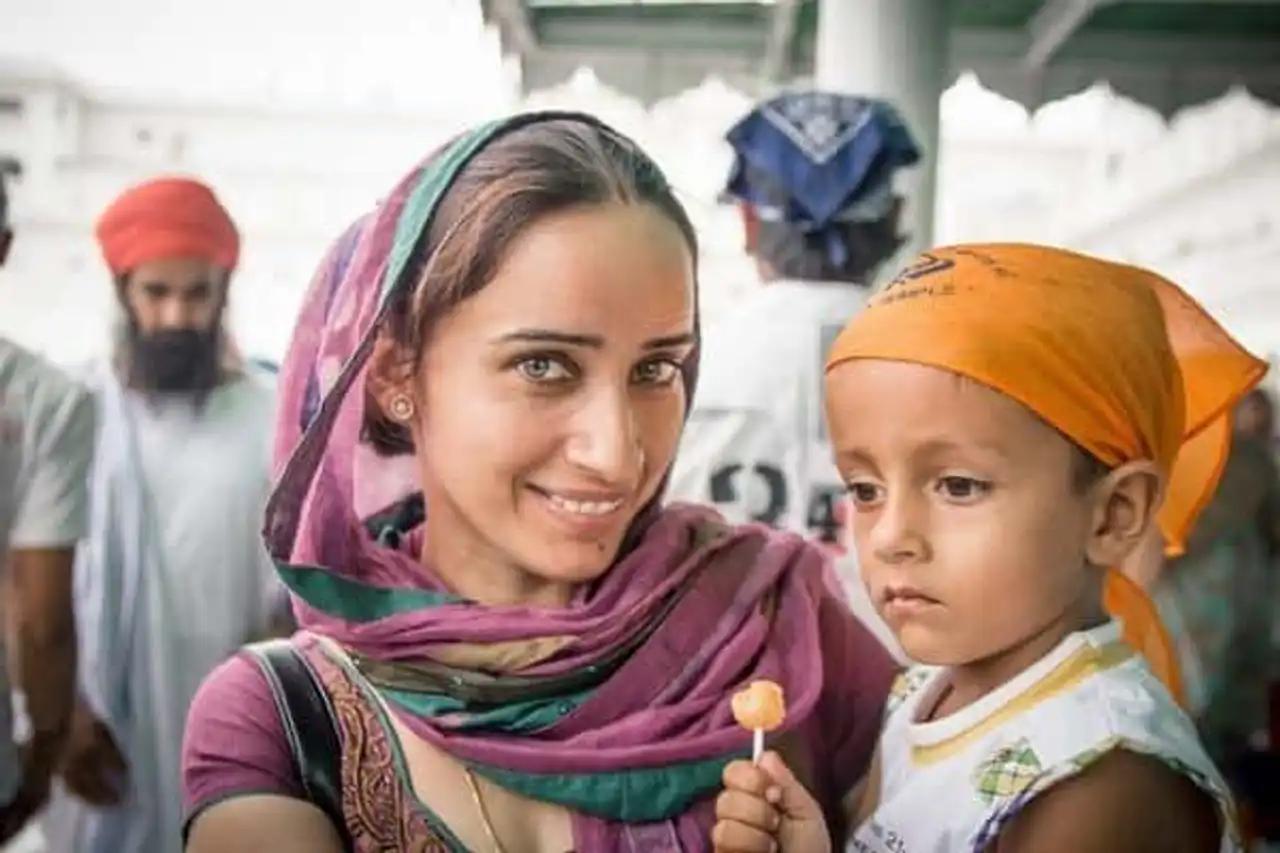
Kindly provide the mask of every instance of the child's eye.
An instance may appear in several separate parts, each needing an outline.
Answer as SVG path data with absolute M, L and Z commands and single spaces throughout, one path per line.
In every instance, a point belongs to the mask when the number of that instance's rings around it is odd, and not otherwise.
M 961 476 L 944 476 L 937 481 L 937 489 L 949 499 L 957 501 L 970 501 L 986 495 L 991 490 L 991 484 L 971 477 Z
M 856 507 L 863 507 L 873 505 L 881 500 L 883 496 L 883 488 L 877 484 L 866 482 L 849 482 L 845 486 Z

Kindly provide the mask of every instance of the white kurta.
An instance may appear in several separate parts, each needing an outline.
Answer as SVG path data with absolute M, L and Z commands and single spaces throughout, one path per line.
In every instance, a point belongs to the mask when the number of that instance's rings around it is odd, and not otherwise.
M 260 537 L 262 512 L 270 481 L 270 447 L 274 413 L 274 390 L 258 378 L 244 378 L 217 389 L 198 412 L 187 399 L 154 400 L 123 390 L 113 376 L 99 370 L 96 386 L 100 403 L 100 436 L 94 482 L 94 530 L 77 569 L 77 601 L 82 650 L 82 688 L 99 715 L 110 724 L 129 762 L 130 795 L 124 807 L 98 812 L 64 795 L 55 801 L 43 825 L 51 853 L 165 853 L 181 850 L 180 753 L 187 708 L 204 676 L 262 628 L 274 595 L 276 581 Z

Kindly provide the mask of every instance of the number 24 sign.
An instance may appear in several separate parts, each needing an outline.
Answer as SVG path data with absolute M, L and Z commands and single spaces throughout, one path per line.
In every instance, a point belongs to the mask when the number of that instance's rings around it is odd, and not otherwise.
M 807 503 L 806 526 L 813 537 L 838 553 L 843 553 L 847 550 L 841 541 L 847 510 L 843 487 L 818 484 L 812 488 Z M 750 520 L 774 526 L 783 524 L 791 504 L 791 489 L 784 474 L 778 467 L 765 463 L 757 463 L 745 474 L 755 477 L 768 495 L 765 507 L 752 515 Z M 739 500 L 741 479 L 746 469 L 741 464 L 730 464 L 717 469 L 710 478 L 709 489 L 711 502 L 720 505 L 733 504 Z

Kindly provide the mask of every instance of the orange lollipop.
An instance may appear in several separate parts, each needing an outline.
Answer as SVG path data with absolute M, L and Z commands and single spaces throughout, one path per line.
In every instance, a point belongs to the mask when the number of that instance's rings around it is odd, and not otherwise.
M 767 680 L 756 680 L 733 695 L 731 702 L 732 711 L 735 719 L 741 726 L 753 732 L 753 760 L 758 762 L 763 752 L 764 734 L 777 729 L 783 724 L 786 714 L 785 698 L 782 688 L 774 682 Z

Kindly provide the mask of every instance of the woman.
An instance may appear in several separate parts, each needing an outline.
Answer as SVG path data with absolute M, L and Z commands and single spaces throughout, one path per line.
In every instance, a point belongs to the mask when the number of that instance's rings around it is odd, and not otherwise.
M 843 805 L 865 772 L 894 668 L 887 654 L 847 609 L 819 552 L 798 539 L 759 528 L 731 529 L 703 510 L 658 505 L 697 375 L 696 238 L 660 171 L 633 143 L 587 116 L 549 113 L 516 117 L 465 133 L 405 178 L 376 211 L 338 240 L 309 293 L 282 372 L 278 454 L 288 460 L 267 511 L 266 538 L 291 590 L 302 631 L 293 641 L 332 707 L 341 758 L 341 803 L 333 820 L 307 798 L 289 746 L 325 734 L 319 714 L 286 731 L 261 668 L 240 655 L 210 677 L 192 706 L 184 765 L 189 852 L 521 851 L 707 850 L 721 768 L 751 744 L 730 713 L 730 695 L 753 678 L 772 678 L 786 689 L 790 713 L 774 744 L 791 755 L 824 808 L 842 825 Z

